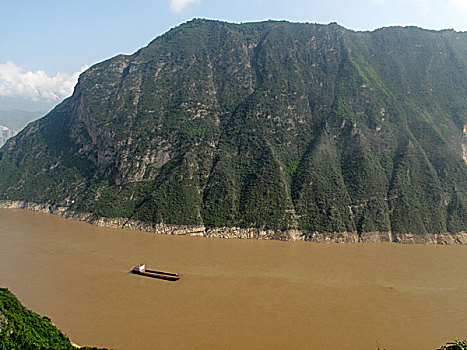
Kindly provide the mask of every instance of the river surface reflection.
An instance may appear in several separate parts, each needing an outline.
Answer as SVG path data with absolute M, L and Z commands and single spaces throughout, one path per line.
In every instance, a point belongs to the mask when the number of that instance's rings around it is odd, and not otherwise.
M 39 313 L 47 316 L 75 342 L 81 345 L 103 346 L 120 350 L 159 349 L 374 349 L 378 347 L 389 349 L 435 349 L 446 341 L 467 337 L 467 246 L 451 246 L 379 244 L 319 244 L 315 243 L 217 239 L 164 235 L 117 229 L 101 228 L 47 214 L 0 208 L 0 286 L 10 288 L 26 306 Z M 184 274 L 179 282 L 163 281 L 130 274 L 129 270 L 138 263 L 145 263 L 148 267 Z

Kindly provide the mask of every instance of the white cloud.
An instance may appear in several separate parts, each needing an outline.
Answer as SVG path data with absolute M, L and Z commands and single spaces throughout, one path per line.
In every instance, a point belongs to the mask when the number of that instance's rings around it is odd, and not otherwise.
M 467 0 L 452 0 L 452 3 L 456 6 L 462 9 L 467 9 Z
M 0 64 L 0 96 L 13 97 L 25 97 L 35 101 L 40 100 L 57 101 L 63 99 L 71 94 L 81 72 L 88 68 L 87 66 L 82 67 L 81 71 L 71 75 L 58 72 L 55 76 L 48 76 L 47 73 L 41 70 L 35 71 L 27 71 L 21 67 L 10 61 L 4 64 Z
M 170 0 L 170 9 L 175 12 L 178 13 L 182 11 L 188 4 L 201 1 L 202 0 Z

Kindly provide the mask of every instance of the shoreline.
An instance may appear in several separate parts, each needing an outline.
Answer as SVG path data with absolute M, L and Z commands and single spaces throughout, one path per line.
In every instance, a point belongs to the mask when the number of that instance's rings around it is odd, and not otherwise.
M 39 204 L 27 201 L 11 200 L 0 200 L 0 208 L 11 209 L 21 209 L 57 215 L 66 218 L 86 222 L 94 226 L 125 229 L 162 234 L 197 236 L 216 238 L 262 239 L 267 240 L 295 241 L 300 240 L 318 243 L 381 243 L 418 244 L 467 245 L 467 231 L 454 234 L 447 233 L 435 234 L 414 234 L 410 233 L 398 234 L 390 232 L 365 232 L 359 236 L 357 232 L 313 232 L 295 229 L 287 230 L 281 230 L 254 228 L 226 227 L 210 227 L 203 225 L 178 225 L 158 223 L 147 223 L 126 218 L 112 218 L 100 217 L 95 214 L 75 212 L 68 208 L 49 204 Z

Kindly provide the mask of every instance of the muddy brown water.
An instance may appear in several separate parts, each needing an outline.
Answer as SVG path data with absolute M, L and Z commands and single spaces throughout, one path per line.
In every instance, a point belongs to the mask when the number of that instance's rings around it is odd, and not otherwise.
M 326 244 L 172 236 L 117 229 L 101 228 L 51 215 L 14 209 L 0 209 L 0 286 L 7 287 L 28 307 L 42 315 L 46 315 L 75 342 L 81 345 L 103 346 L 120 350 L 153 349 L 376 349 L 378 344 L 381 349 L 435 349 L 446 341 L 467 337 L 467 246 L 453 246 L 378 244 Z M 179 282 L 163 281 L 131 274 L 128 270 L 141 261 L 149 267 L 184 274 Z

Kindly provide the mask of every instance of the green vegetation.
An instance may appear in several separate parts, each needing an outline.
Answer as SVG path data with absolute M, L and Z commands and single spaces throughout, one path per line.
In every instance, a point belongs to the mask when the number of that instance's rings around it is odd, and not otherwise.
M 42 317 L 35 313 L 25 308 L 11 292 L 4 288 L 0 288 L 0 348 L 3 350 L 13 350 L 17 349 L 26 350 L 40 350 L 45 349 L 68 350 L 72 350 L 76 349 L 65 335 L 53 325 L 50 319 L 46 317 Z M 81 347 L 81 349 L 88 350 L 98 349 L 94 347 Z
M 147 222 L 271 228 L 278 229 L 300 228 L 309 236 L 315 232 L 382 232 L 425 234 L 467 231 L 467 166 L 461 155 L 462 129 L 467 123 L 467 33 L 395 27 L 368 32 L 349 31 L 335 24 L 321 25 L 270 21 L 258 23 L 233 24 L 207 20 L 194 20 L 169 31 L 132 55 L 121 55 L 95 65 L 83 73 L 73 95 L 40 120 L 33 123 L 0 150 L 0 198 L 25 200 L 63 205 L 73 203 L 71 209 L 107 217 L 126 217 Z
M 287 172 L 289 175 L 290 176 L 294 175 L 298 168 L 300 160 L 292 160 L 288 162 L 287 167 Z

